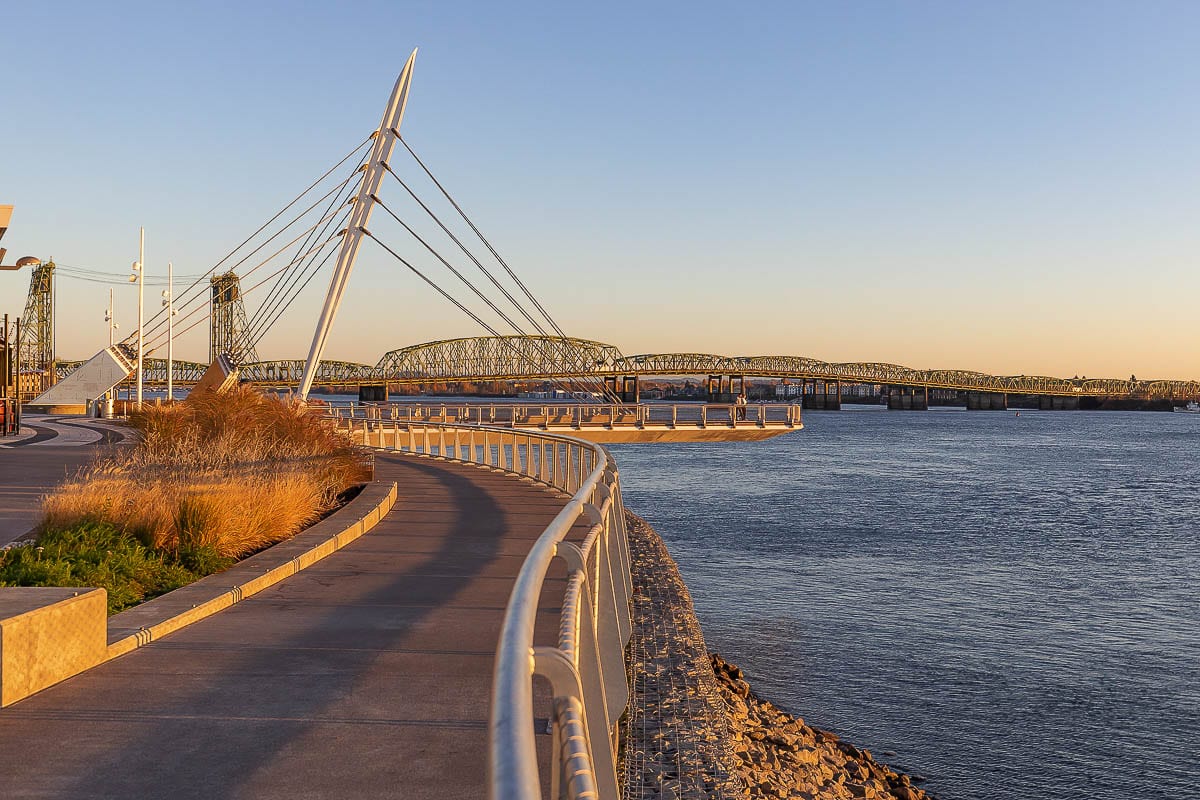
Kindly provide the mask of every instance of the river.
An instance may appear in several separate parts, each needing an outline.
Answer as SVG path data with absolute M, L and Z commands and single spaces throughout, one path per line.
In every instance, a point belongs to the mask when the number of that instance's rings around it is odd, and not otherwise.
M 833 730 L 882 760 L 925 778 L 921 786 L 944 800 L 1120 800 L 1200 797 L 1200 433 L 1196 415 L 1107 412 L 891 412 L 858 408 L 805 415 L 805 430 L 761 443 L 614 445 L 627 505 L 654 525 L 669 546 L 691 591 L 709 646 L 744 668 L 757 692 L 817 726 Z

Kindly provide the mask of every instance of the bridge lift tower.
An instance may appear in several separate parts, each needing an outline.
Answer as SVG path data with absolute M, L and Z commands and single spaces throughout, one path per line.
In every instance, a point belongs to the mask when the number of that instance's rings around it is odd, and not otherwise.
M 248 323 L 239 278 L 233 271 L 211 277 L 210 349 L 209 364 L 214 363 L 222 353 L 228 355 L 235 365 L 258 361 L 254 347 L 244 339 Z
M 41 385 L 35 390 L 40 393 L 51 386 L 55 379 L 54 305 L 54 262 L 50 260 L 34 266 L 25 308 L 21 318 L 22 334 L 20 361 L 24 369 L 38 372 L 41 376 Z

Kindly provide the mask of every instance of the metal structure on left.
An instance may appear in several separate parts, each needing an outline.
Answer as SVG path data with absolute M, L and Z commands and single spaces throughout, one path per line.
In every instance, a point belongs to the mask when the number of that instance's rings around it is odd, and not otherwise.
M 54 328 L 54 261 L 40 262 L 33 269 L 26 305 L 22 317 L 22 337 L 20 357 L 23 372 L 22 383 L 32 391 L 40 394 L 50 387 L 56 379 Z
M 253 345 L 245 339 L 248 325 L 239 276 L 233 271 L 211 277 L 210 332 L 210 343 L 209 362 L 214 364 L 223 353 L 234 366 L 259 360 Z

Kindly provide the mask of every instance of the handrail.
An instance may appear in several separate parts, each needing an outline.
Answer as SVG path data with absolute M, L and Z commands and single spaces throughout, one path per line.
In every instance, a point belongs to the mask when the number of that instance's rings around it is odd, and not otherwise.
M 628 606 L 632 591 L 624 515 L 616 466 L 606 449 L 594 443 L 546 432 L 466 424 L 343 418 L 330 414 L 359 444 L 499 468 L 571 494 L 571 498 L 535 542 L 522 565 L 510 595 L 500 633 L 493 679 L 489 747 L 489 797 L 493 800 L 533 800 L 542 796 L 535 741 L 532 678 L 538 674 L 550 681 L 553 743 L 549 778 L 552 798 L 619 798 L 617 724 L 630 698 L 623 652 L 633 630 Z M 561 610 L 557 647 L 533 647 L 539 597 L 549 568 L 556 557 L 565 560 L 569 575 Z M 571 536 L 582 519 L 588 526 L 586 534 Z
M 740 428 L 795 428 L 801 425 L 801 405 L 781 403 L 739 405 L 730 403 L 712 404 L 688 403 L 592 404 L 532 402 L 492 403 L 459 402 L 455 403 L 431 402 L 365 404 L 353 401 L 329 401 L 328 413 L 338 419 L 370 419 L 422 424 L 445 423 L 563 432 L 602 428 Z

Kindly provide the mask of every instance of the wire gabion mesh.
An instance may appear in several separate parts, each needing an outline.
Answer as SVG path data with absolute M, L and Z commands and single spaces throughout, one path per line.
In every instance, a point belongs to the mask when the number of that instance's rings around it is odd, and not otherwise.
M 654 530 L 638 516 L 627 514 L 633 590 L 631 609 L 633 624 L 627 661 L 632 695 L 625 720 L 621 772 L 625 800 L 690 800 L 747 797 L 747 792 L 736 771 L 736 760 L 730 746 L 731 739 L 728 709 L 720 694 L 700 626 L 695 616 L 689 592 L 664 544 Z

